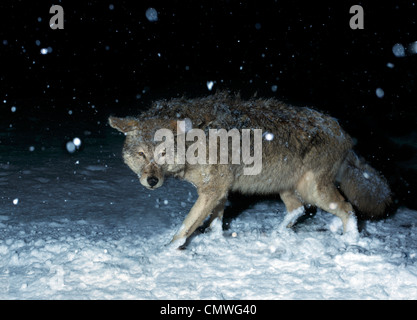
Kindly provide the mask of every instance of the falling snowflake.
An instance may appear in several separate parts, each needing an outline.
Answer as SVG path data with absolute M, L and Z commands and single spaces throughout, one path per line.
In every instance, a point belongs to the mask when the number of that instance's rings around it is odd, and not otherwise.
M 378 98 L 383 98 L 385 94 L 383 89 L 379 88 L 376 89 L 376 94 Z
M 150 22 L 154 22 L 158 21 L 158 14 L 156 10 L 157 9 L 152 8 L 148 8 L 145 13 L 146 17 Z
M 214 82 L 212 81 L 207 81 L 207 87 L 209 91 L 211 91 L 214 85 Z
M 404 57 L 405 55 L 405 49 L 403 45 L 399 43 L 398 43 L 394 45 L 392 49 L 393 53 L 396 57 Z

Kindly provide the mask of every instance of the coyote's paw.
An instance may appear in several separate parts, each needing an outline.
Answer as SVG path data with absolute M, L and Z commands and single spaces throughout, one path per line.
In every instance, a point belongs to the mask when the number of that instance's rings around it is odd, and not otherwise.
M 342 220 L 338 217 L 334 216 L 332 219 L 332 220 L 329 225 L 329 228 L 332 233 L 334 233 L 341 234 L 343 229 L 343 225 Z
M 342 238 L 346 243 L 350 244 L 354 244 L 358 242 L 360 237 L 358 229 L 356 215 L 352 214 L 347 221 L 344 230 L 345 228 Z
M 166 249 L 169 250 L 183 250 L 186 242 L 186 238 L 184 237 L 185 238 L 173 239 L 172 238 L 171 242 L 167 243 L 165 246 Z
M 209 227 L 211 234 L 217 237 L 218 235 L 219 237 L 223 235 L 223 224 L 222 219 L 218 218 L 215 218 L 211 223 Z
M 300 217 L 304 214 L 305 210 L 304 211 L 304 206 L 302 206 L 290 212 L 287 212 L 287 213 L 284 218 L 279 227 L 279 230 L 282 231 L 286 229 L 287 228 L 292 228 L 298 219 Z

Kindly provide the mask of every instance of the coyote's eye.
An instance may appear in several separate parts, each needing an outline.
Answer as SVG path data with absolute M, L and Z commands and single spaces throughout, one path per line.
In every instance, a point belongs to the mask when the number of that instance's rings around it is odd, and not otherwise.
M 142 152 L 137 153 L 140 155 L 138 156 L 143 156 L 141 157 L 146 158 L 144 153 Z

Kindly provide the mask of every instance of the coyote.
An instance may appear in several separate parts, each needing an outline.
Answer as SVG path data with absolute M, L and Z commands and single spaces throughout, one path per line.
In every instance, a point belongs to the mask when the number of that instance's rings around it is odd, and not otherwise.
M 157 101 L 137 118 L 131 117 L 124 118 L 110 117 L 108 124 L 126 135 L 123 152 L 124 161 L 139 178 L 141 184 L 151 190 L 161 187 L 166 176 L 170 175 L 190 182 L 197 188 L 198 198 L 171 242 L 181 245 L 209 216 L 208 223 L 222 217 L 228 193 L 236 191 L 245 194 L 279 194 L 286 207 L 287 213 L 283 223 L 290 228 L 304 212 L 304 205 L 311 204 L 335 215 L 341 219 L 345 233 L 358 233 L 354 208 L 361 213 L 362 217 L 373 219 L 383 216 L 391 202 L 391 194 L 390 189 L 384 177 L 358 157 L 352 150 L 352 140 L 335 119 L 311 108 L 292 106 L 274 99 L 262 99 L 254 98 L 246 101 L 237 96 L 222 91 L 214 95 L 193 99 L 179 98 Z M 160 142 L 155 141 L 155 133 L 160 129 L 171 129 L 178 144 L 180 137 L 196 127 L 207 132 L 211 129 L 262 129 L 263 135 L 261 150 L 251 147 L 251 153 L 262 153 L 262 171 L 256 175 L 245 175 L 243 169 L 247 167 L 247 163 L 199 164 L 179 163 L 177 156 L 174 162 L 159 164 L 161 159 L 166 156 L 165 150 L 155 153 Z M 178 126 L 177 120 L 185 120 L 186 125 Z M 187 149 L 193 141 L 186 141 Z

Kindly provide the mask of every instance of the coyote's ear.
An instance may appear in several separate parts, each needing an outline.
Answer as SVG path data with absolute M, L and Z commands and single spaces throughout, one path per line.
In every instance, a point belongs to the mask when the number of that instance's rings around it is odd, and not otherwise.
M 111 127 L 118 130 L 123 133 L 127 134 L 129 132 L 140 129 L 139 128 L 139 124 L 140 124 L 138 120 L 133 118 L 122 118 L 112 117 L 113 116 L 109 117 L 109 123 Z
M 192 121 L 188 118 L 186 118 L 182 120 L 174 120 L 170 121 L 170 128 L 176 135 L 185 134 L 191 130 L 192 130 Z

